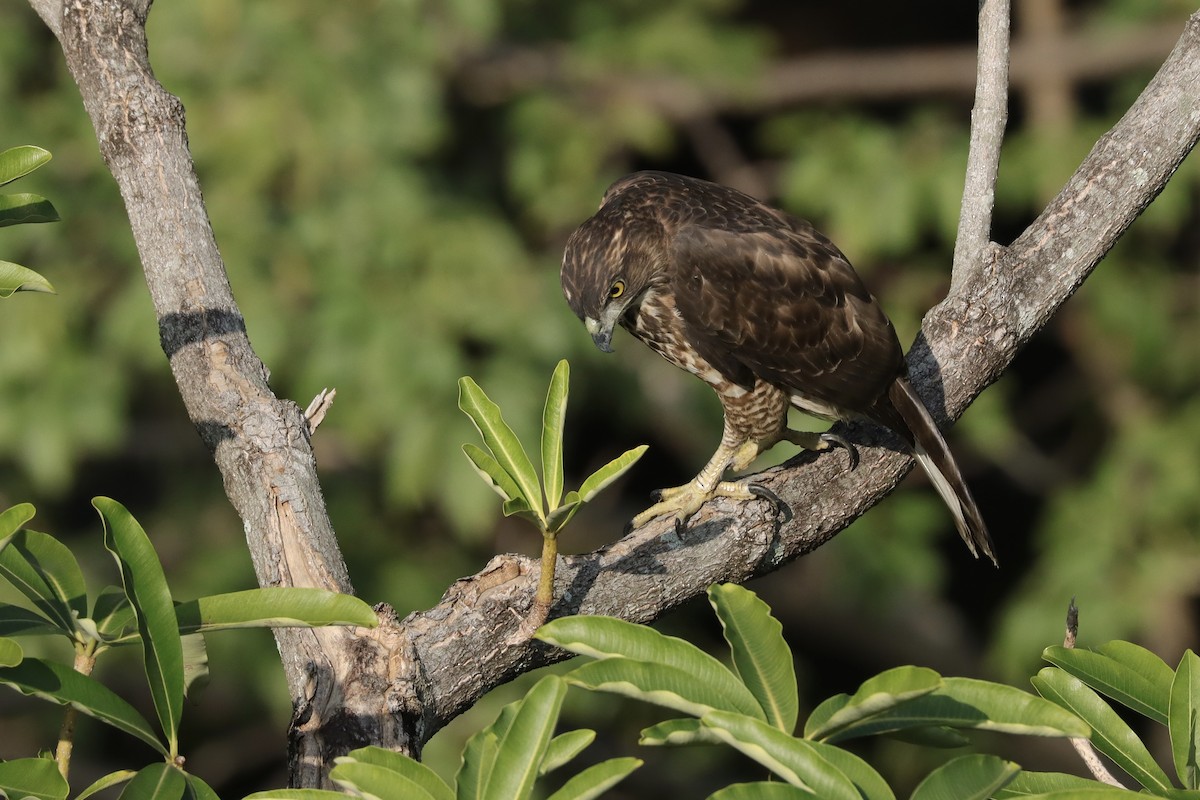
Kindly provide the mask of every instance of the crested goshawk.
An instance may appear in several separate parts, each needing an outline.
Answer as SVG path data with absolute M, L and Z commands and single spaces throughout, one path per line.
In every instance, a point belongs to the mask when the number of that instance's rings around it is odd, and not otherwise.
M 761 453 L 783 439 L 816 451 L 841 443 L 856 457 L 853 446 L 836 435 L 796 432 L 786 427 L 789 406 L 825 420 L 868 420 L 894 431 L 910 448 L 953 515 L 958 531 L 972 553 L 995 558 L 988 532 L 970 492 L 938 428 L 908 380 L 906 362 L 892 324 L 840 250 L 807 222 L 722 185 L 664 172 L 638 172 L 615 182 L 605 193 L 599 211 L 580 226 L 568 239 L 562 267 L 562 287 L 567 301 L 602 351 L 609 351 L 617 324 L 672 363 L 699 377 L 715 390 L 724 408 L 724 431 L 717 453 L 689 484 L 661 491 L 660 501 L 634 519 L 635 526 L 670 512 L 684 521 L 708 499 L 718 495 L 744 499 L 772 494 L 752 482 L 723 480 L 727 470 L 744 470 Z

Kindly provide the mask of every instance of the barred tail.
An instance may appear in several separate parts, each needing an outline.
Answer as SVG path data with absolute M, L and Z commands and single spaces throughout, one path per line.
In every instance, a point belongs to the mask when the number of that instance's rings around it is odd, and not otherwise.
M 914 455 L 954 517 L 957 530 L 973 555 L 978 557 L 980 550 L 998 567 L 989 533 L 977 506 L 945 441 L 928 411 L 904 376 L 897 378 L 889 388 L 889 400 L 915 438 Z

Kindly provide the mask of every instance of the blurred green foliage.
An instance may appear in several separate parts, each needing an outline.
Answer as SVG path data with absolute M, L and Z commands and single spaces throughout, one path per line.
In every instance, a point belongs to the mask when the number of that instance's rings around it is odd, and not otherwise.
M 471 374 L 507 410 L 519 437 L 534 438 L 546 372 L 561 358 L 571 359 L 576 377 L 566 435 L 570 484 L 639 441 L 652 447 L 627 480 L 630 490 L 580 513 L 572 530 L 589 547 L 614 539 L 651 490 L 692 476 L 719 438 L 719 408 L 708 390 L 624 337 L 610 359 L 597 353 L 559 295 L 558 264 L 566 234 L 595 208 L 608 182 L 635 168 L 662 168 L 723 180 L 750 170 L 776 202 L 812 220 L 843 247 L 910 342 L 925 310 L 944 294 L 961 190 L 970 96 L 925 93 L 816 103 L 758 102 L 773 67 L 814 54 L 883 42 L 891 48 L 973 43 L 974 6 L 870 4 L 868 8 L 723 0 L 477 0 L 267 4 L 209 0 L 155 5 L 148 25 L 156 75 L 187 107 L 189 139 L 233 288 L 276 392 L 304 404 L 324 386 L 336 386 L 339 398 L 314 440 L 329 507 L 360 593 L 407 611 L 432 604 L 452 579 L 477 569 L 494 550 L 531 549 L 495 512 L 493 498 L 457 451 L 473 432 L 455 407 L 456 379 Z M 759 587 L 800 645 L 801 673 L 838 691 L 901 659 L 1011 681 L 1030 673 L 1043 646 L 1060 640 L 1062 608 L 1076 594 L 1090 638 L 1139 640 L 1170 660 L 1195 641 L 1200 417 L 1200 169 L 1194 156 L 1054 322 L 964 417 L 951 439 L 998 542 L 1003 569 L 995 573 L 965 561 L 927 485 L 896 494 L 832 542 Z M 86 496 L 118 496 L 153 530 L 169 576 L 193 596 L 245 586 L 251 574 L 238 523 L 174 391 L 118 194 L 52 36 L 23 4 L 0 5 L 0 104 L 7 111 L 3 147 L 35 140 L 56 155 L 22 187 L 54 199 L 64 225 L 4 229 L 4 257 L 37 266 L 61 294 L 24 297 L 0 310 L 0 505 L 35 500 L 56 531 L 87 530 Z M 1002 161 L 994 237 L 1007 243 L 1027 225 L 1154 72 L 1147 68 L 1079 83 L 1070 97 L 1068 125 L 1048 131 L 1027 115 L 1018 90 Z M 271 714 L 270 735 L 245 735 L 242 773 L 275 768 L 288 707 L 265 635 L 253 653 L 212 651 L 215 676 L 225 664 L 254 673 L 257 688 L 227 688 L 214 716 L 241 707 L 252 725 Z M 1101 31 L 1119 43 L 1139 26 L 1182 23 L 1195 4 L 1178 0 L 1091 0 L 1070 5 L 1072 30 Z M 860 640 L 850 647 L 831 620 L 851 620 Z M 196 756 L 227 764 L 216 744 Z

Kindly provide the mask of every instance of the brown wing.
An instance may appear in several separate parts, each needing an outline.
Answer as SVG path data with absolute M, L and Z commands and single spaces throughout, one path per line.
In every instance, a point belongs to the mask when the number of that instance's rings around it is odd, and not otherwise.
M 902 352 L 890 321 L 837 248 L 802 220 L 773 212 L 775 226 L 731 224 L 713 228 L 712 221 L 679 227 L 674 238 L 673 281 L 677 305 L 696 351 L 730 378 L 746 386 L 753 376 L 846 411 L 867 412 L 903 368 Z

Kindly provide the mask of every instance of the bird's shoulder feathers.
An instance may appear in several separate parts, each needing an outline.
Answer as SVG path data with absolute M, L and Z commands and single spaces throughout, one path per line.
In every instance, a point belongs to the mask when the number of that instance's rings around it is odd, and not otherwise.
M 743 385 L 750 375 L 843 409 L 866 411 L 903 367 L 902 353 L 891 323 L 838 248 L 804 221 L 760 205 L 754 213 L 711 224 L 684 224 L 674 232 L 671 262 L 671 282 L 679 310 L 695 348 L 712 364 Z

